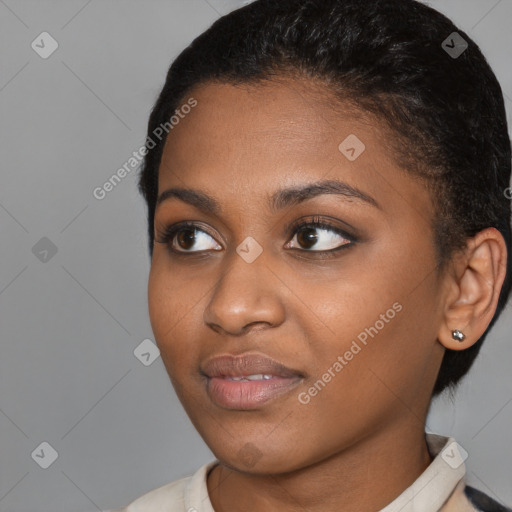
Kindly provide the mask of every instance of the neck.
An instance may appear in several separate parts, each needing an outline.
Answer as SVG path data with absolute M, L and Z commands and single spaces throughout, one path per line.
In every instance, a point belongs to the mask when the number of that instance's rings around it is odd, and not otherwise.
M 256 475 L 237 472 L 221 464 L 214 467 L 209 474 L 207 481 L 209 497 L 216 512 L 237 512 L 245 510 L 256 512 L 274 510 L 285 512 L 305 511 L 314 512 L 338 512 L 341 508 L 355 512 L 379 511 L 395 499 L 421 475 L 431 462 L 423 429 L 406 424 L 402 429 L 388 429 L 373 434 L 327 459 L 289 473 L 270 475 Z

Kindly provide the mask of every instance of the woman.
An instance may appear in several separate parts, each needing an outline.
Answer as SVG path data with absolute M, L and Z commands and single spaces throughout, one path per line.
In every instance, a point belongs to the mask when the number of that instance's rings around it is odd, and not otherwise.
M 511 288 L 509 179 L 511 154 L 502 93 L 496 78 L 476 44 L 441 14 L 415 0 L 258 0 L 219 19 L 176 58 L 149 120 L 147 149 L 139 187 L 148 205 L 149 248 L 152 260 L 148 291 L 150 321 L 167 370 L 185 411 L 216 457 L 192 475 L 147 493 L 122 510 L 126 512 L 161 511 L 425 511 L 510 510 L 465 483 L 464 450 L 451 438 L 424 433 L 431 398 L 454 386 L 468 372 L 488 332 L 505 306 Z

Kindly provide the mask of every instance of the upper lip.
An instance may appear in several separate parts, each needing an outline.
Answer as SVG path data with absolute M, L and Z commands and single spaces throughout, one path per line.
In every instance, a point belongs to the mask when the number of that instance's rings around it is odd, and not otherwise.
M 201 367 L 202 373 L 209 377 L 233 377 L 254 375 L 261 374 L 287 378 L 296 377 L 303 377 L 301 372 L 287 367 L 275 360 L 267 356 L 260 354 L 246 354 L 234 355 L 228 354 L 211 358 Z

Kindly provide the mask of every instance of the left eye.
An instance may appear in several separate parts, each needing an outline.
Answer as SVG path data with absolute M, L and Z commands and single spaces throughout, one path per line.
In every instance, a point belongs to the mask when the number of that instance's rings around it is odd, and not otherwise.
M 311 251 L 325 251 L 334 250 L 352 242 L 352 240 L 335 228 L 328 226 L 321 226 L 313 224 L 309 224 L 299 228 L 291 241 L 287 244 L 286 248 L 296 248 Z

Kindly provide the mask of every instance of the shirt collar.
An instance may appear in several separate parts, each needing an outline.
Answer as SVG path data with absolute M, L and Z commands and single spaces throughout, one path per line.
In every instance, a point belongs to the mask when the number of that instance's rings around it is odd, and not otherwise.
M 433 460 L 427 468 L 413 483 L 392 502 L 378 512 L 438 512 L 448 499 L 459 482 L 464 476 L 466 471 L 464 463 L 463 452 L 453 438 L 426 432 L 425 437 L 429 452 Z M 185 510 L 201 512 L 215 512 L 209 498 L 207 487 L 207 473 L 220 461 L 214 460 L 203 465 L 191 478 L 184 490 L 184 498 Z
M 426 433 L 425 437 L 430 454 L 434 459 L 424 472 L 399 496 L 379 512 L 438 512 L 448 499 L 459 482 L 464 476 L 466 471 L 461 448 L 453 438 L 430 433 Z

